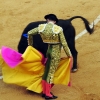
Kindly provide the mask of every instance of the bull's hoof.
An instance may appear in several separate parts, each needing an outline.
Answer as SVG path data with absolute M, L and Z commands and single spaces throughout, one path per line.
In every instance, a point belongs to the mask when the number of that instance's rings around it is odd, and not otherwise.
M 71 72 L 73 73 L 77 72 L 78 69 L 72 69 Z

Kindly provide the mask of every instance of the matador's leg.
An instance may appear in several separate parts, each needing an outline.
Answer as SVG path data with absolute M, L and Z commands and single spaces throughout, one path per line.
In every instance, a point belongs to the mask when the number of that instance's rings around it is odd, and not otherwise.
M 43 80 L 45 80 L 49 83 L 53 83 L 53 80 L 54 74 L 58 66 L 60 59 L 61 51 L 61 47 L 60 46 L 62 45 L 59 44 L 55 44 L 57 45 L 49 45 L 49 47 L 47 53 L 47 57 L 48 59 L 46 63 L 45 70 L 43 77 Z M 52 78 L 51 79 L 51 77 L 52 77 Z M 50 82 L 50 80 L 51 80 L 51 81 Z
M 50 96 L 52 96 L 50 92 L 51 86 L 51 85 L 53 82 L 54 74 L 58 66 L 60 59 L 60 51 L 61 53 L 60 45 L 50 45 L 48 49 L 48 50 L 47 54 L 48 58 L 46 65 L 45 72 L 43 78 L 43 80 L 46 80 L 46 94 L 45 92 L 46 96 L 52 97 Z

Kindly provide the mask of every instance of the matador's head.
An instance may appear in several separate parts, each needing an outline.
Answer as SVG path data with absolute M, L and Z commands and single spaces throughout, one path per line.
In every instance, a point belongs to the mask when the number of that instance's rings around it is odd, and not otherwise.
M 54 14 L 47 14 L 49 15 L 45 15 L 44 17 L 47 21 L 47 19 L 54 21 L 56 21 L 57 24 L 58 20 L 58 19 L 56 15 Z

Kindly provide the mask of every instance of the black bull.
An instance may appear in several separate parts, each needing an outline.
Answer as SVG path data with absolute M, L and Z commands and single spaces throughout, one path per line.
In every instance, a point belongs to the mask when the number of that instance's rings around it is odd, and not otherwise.
M 71 23 L 72 20 L 76 18 L 81 18 L 83 21 L 85 25 L 86 30 L 91 34 L 93 33 L 94 27 L 92 28 L 89 27 L 89 22 L 83 17 L 79 16 L 75 16 L 71 18 L 66 20 L 60 19 L 59 18 L 59 22 L 56 24 L 62 27 L 63 29 L 64 34 L 67 41 L 69 47 L 73 56 L 73 60 L 74 60 L 73 64 L 73 68 L 71 69 L 76 69 L 77 67 L 77 57 L 78 53 L 75 47 L 75 30 L 72 24 Z M 36 21 L 38 22 L 33 22 L 28 24 L 24 30 L 21 36 L 21 38 L 18 45 L 18 52 L 23 53 L 27 47 L 28 46 L 27 39 L 25 36 L 22 36 L 28 33 L 28 31 L 38 26 L 39 24 L 46 23 L 46 21 Z M 39 34 L 35 35 L 33 37 L 33 47 L 35 48 L 44 54 L 45 57 L 46 55 L 46 53 L 48 46 L 45 42 L 44 44 Z

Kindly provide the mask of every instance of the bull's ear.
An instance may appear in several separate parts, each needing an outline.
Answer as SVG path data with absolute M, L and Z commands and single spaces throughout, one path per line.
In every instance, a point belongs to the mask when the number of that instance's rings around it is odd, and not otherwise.
M 25 37 L 28 38 L 28 34 L 27 33 L 22 35 Z

